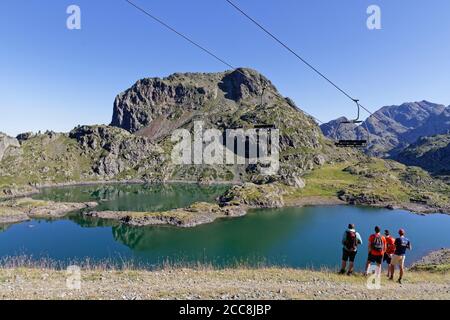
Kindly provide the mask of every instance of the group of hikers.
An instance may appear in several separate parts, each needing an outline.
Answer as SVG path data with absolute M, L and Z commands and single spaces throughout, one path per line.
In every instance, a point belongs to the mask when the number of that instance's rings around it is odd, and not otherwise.
M 389 230 L 384 230 L 384 236 L 380 234 L 381 230 L 377 225 L 374 229 L 375 233 L 371 235 L 368 240 L 368 256 L 364 273 L 366 276 L 370 273 L 371 263 L 376 263 L 377 266 L 376 273 L 381 276 L 382 262 L 388 263 L 388 269 L 387 276 L 390 280 L 394 280 L 395 267 L 399 265 L 399 277 L 397 281 L 401 284 L 404 272 L 404 267 L 406 251 L 412 249 L 411 242 L 405 236 L 405 229 L 398 230 L 399 237 L 395 238 L 391 235 Z M 354 268 L 354 261 L 358 250 L 358 246 L 363 244 L 360 234 L 356 232 L 354 224 L 349 224 L 347 229 L 344 233 L 342 240 L 343 249 L 342 260 L 342 264 L 340 274 L 352 275 Z M 349 261 L 349 266 L 348 271 L 346 271 L 347 261 Z

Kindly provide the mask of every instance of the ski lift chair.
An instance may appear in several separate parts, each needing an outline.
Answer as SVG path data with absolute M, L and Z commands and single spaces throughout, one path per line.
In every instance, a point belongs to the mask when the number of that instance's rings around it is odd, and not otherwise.
M 368 143 L 368 139 L 340 139 L 336 141 L 335 142 L 335 146 L 344 148 L 345 147 L 359 148 L 366 147 Z M 360 107 L 359 100 L 356 99 L 352 100 L 356 103 L 357 107 L 357 115 L 356 119 L 341 121 L 336 128 L 335 132 L 335 136 L 341 126 L 343 125 L 350 124 L 359 124 L 363 122 L 362 120 L 359 120 L 360 114 Z

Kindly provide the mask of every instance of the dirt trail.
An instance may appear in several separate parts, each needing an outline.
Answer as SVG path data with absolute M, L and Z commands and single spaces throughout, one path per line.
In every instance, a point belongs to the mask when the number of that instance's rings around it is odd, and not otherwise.
M 450 299 L 450 275 L 446 273 L 408 272 L 402 285 L 383 279 L 379 290 L 369 290 L 366 286 L 366 279 L 359 275 L 349 277 L 327 272 L 275 268 L 253 269 L 199 270 L 189 269 L 171 269 L 159 271 L 144 271 L 136 270 L 114 271 L 97 270 L 81 271 L 81 289 L 68 289 L 67 282 L 69 275 L 64 271 L 34 268 L 17 268 L 15 269 L 0 269 L 0 299 Z M 76 284 L 76 280 L 69 283 Z

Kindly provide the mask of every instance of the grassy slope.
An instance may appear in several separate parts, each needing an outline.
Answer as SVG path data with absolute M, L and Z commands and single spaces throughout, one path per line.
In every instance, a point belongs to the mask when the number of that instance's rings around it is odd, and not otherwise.
M 449 203 L 449 197 L 450 191 L 447 185 L 432 180 L 427 173 L 420 169 L 416 168 L 409 168 L 393 161 L 387 161 L 374 158 L 364 162 L 347 162 L 330 165 L 326 165 L 319 169 L 313 171 L 305 176 L 306 188 L 292 191 L 284 198 L 291 199 L 302 197 L 314 196 L 321 197 L 335 197 L 341 191 L 348 192 L 354 194 L 367 194 L 384 201 L 403 202 L 408 202 L 411 198 L 426 199 L 432 204 L 444 205 Z
M 422 137 L 415 143 L 409 146 L 395 157 L 397 160 L 408 165 L 414 165 L 419 166 L 428 171 L 438 175 L 446 175 L 450 173 L 450 134 L 439 135 L 428 137 Z
M 415 271 L 423 271 L 435 273 L 449 273 L 450 271 L 450 263 L 446 263 L 444 264 L 440 264 L 420 265 L 414 267 Z
M 24 142 L 20 150 L 21 154 L 18 156 L 11 155 L 3 159 L 0 163 L 0 188 L 5 188 L 13 186 L 25 186 L 29 184 L 42 183 L 62 183 L 72 181 L 83 181 L 93 162 L 92 158 L 84 154 L 75 140 L 68 137 L 65 135 L 59 134 L 51 138 L 47 135 L 39 135 Z

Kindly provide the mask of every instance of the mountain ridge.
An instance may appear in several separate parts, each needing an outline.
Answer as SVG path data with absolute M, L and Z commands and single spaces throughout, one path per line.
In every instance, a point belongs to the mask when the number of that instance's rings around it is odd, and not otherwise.
M 406 166 L 391 160 L 376 159 L 352 148 L 337 148 L 330 139 L 326 138 L 313 118 L 301 111 L 290 99 L 283 97 L 267 78 L 252 69 L 241 68 L 217 73 L 191 73 L 177 74 L 164 78 L 147 78 L 139 80 L 131 87 L 118 95 L 114 101 L 111 125 L 80 125 L 67 133 L 50 132 L 19 135 L 20 148 L 7 148 L 0 163 L 0 198 L 17 196 L 36 191 L 43 186 L 81 184 L 85 183 L 134 182 L 161 183 L 175 181 L 206 183 L 228 183 L 234 186 L 218 205 L 226 209 L 291 205 L 310 203 L 344 203 L 404 209 L 419 212 L 449 212 L 448 192 L 449 186 L 420 169 Z M 208 164 L 178 164 L 170 159 L 175 144 L 170 135 L 176 128 L 193 135 L 196 121 L 203 121 L 205 129 L 215 129 L 221 132 L 228 129 L 253 129 L 261 126 L 279 129 L 279 169 L 268 176 L 262 163 Z M 228 152 L 236 152 L 224 146 Z M 417 205 L 411 199 L 422 203 Z
M 366 151 L 368 155 L 385 158 L 395 157 L 396 154 L 421 137 L 446 133 L 450 128 L 450 106 L 446 107 L 447 106 L 423 100 L 418 102 L 409 102 L 398 105 L 385 106 L 376 111 L 373 115 L 369 116 L 361 125 L 345 126 L 337 127 L 340 120 L 333 120 L 320 126 L 326 137 L 339 139 L 341 138 L 358 139 L 369 138 L 370 144 Z
M 428 137 L 421 137 L 414 143 L 410 145 L 400 152 L 394 159 L 409 166 L 418 166 L 436 175 L 443 175 L 450 176 L 450 133 L 447 134 L 430 136 Z
M 315 121 L 295 106 L 291 100 L 282 96 L 271 81 L 253 69 L 241 68 L 217 73 L 177 73 L 164 78 L 146 78 L 138 80 L 133 86 L 118 95 L 114 101 L 111 125 L 78 126 L 68 133 L 51 132 L 19 135 L 20 147 L 14 153 L 10 147 L 0 163 L 0 183 L 6 190 L 13 189 L 15 184 L 32 186 L 74 183 L 88 181 L 142 180 L 152 182 L 161 182 L 174 180 L 206 182 L 223 181 L 236 181 L 262 183 L 278 180 L 284 183 L 302 186 L 301 175 L 328 162 L 351 157 L 357 157 L 359 153 L 352 150 L 338 150 L 323 135 Z M 264 176 L 260 165 L 176 165 L 171 162 L 171 151 L 174 145 L 169 136 L 176 129 L 184 128 L 193 133 L 193 122 L 203 120 L 205 129 L 253 128 L 257 125 L 275 125 L 280 131 L 280 168 L 277 176 Z

